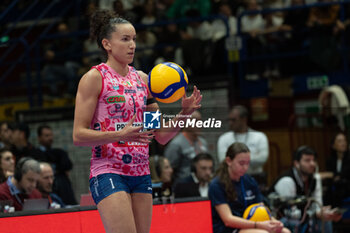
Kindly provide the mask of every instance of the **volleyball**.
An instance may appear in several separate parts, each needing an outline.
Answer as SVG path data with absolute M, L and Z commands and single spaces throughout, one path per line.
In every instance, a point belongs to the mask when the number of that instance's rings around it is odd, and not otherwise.
M 253 221 L 264 221 L 271 220 L 271 215 L 270 211 L 265 205 L 261 203 L 256 203 L 258 204 L 253 204 L 246 208 L 245 212 L 244 210 L 243 218 Z
M 148 86 L 151 93 L 156 100 L 163 103 L 172 103 L 178 100 L 184 95 L 188 85 L 188 78 L 186 72 L 180 66 L 175 63 L 171 62 L 164 62 L 155 66 L 150 72 L 148 76 Z

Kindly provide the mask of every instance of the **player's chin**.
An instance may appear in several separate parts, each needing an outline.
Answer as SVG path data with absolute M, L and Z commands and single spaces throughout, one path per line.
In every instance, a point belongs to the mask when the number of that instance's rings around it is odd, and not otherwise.
M 133 62 L 134 58 L 134 55 L 132 54 L 128 54 L 125 59 L 129 62 L 129 64 Z

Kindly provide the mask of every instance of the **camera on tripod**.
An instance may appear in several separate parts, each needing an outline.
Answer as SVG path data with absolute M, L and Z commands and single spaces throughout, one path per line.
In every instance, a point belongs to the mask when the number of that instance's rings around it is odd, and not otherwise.
M 296 220 L 300 220 L 303 214 L 304 209 L 307 204 L 308 200 L 308 198 L 304 196 L 300 196 L 292 198 L 290 197 L 282 197 L 278 195 L 275 193 L 271 193 L 268 197 L 268 198 L 270 202 L 270 207 L 273 214 L 275 216 L 278 218 L 284 217 L 290 219 Z

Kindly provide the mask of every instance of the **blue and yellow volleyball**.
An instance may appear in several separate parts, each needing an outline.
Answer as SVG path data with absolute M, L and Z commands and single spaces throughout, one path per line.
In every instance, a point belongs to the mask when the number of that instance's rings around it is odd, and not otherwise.
M 148 86 L 151 93 L 156 100 L 163 103 L 171 103 L 175 102 L 181 98 L 185 94 L 188 84 L 188 78 L 186 73 L 182 67 L 175 63 L 171 62 L 164 62 L 155 66 L 150 72 L 148 76 Z
M 253 204 L 247 207 L 243 214 L 243 218 L 253 221 L 259 221 L 257 222 L 271 220 L 271 213 L 269 209 L 262 203 L 256 203 L 258 204 Z

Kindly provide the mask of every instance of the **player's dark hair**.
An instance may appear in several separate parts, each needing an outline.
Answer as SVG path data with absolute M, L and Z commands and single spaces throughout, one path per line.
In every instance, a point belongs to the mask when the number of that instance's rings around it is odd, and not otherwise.
M 104 10 L 99 10 L 95 12 L 91 15 L 90 22 L 90 37 L 92 40 L 96 40 L 97 44 L 103 51 L 106 56 L 107 56 L 107 52 L 104 48 L 102 44 L 102 40 L 105 38 L 109 39 L 112 33 L 112 32 L 116 31 L 116 27 L 114 27 L 118 24 L 132 24 L 127 20 L 122 18 L 112 11 Z

